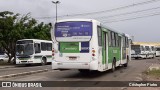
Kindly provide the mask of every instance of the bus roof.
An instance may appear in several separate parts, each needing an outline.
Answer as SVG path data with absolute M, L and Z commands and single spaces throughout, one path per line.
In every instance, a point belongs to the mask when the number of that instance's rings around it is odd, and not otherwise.
M 19 39 L 21 40 L 17 40 L 17 41 L 30 40 L 42 42 L 53 42 L 48 40 L 35 39 Z
M 92 21 L 90 22 L 94 21 L 97 21 L 98 22 L 97 20 L 93 19 L 62 19 L 64 20 L 59 20 L 56 22 L 62 22 L 75 21 Z M 99 23 L 100 23 L 101 22 L 99 22 Z

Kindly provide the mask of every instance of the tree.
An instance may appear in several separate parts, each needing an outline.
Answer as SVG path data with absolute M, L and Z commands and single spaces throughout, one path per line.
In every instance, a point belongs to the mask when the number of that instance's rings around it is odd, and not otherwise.
M 51 40 L 50 30 L 51 28 L 49 24 L 45 24 L 42 22 L 39 24 L 38 24 L 32 28 L 26 30 L 26 32 L 24 34 L 25 38 L 32 39 L 34 38 L 35 39 L 50 40 Z
M 13 12 L 5 11 L 4 12 L 0 12 L 0 46 L 4 48 L 6 50 L 6 54 L 7 54 L 9 58 L 8 63 L 10 63 L 12 58 L 14 57 L 15 59 L 15 51 L 16 41 L 20 39 L 26 39 L 24 38 L 31 39 L 41 39 L 50 40 L 50 30 L 51 28 L 49 24 L 46 24 L 42 23 L 38 24 L 37 21 L 29 16 L 31 14 L 28 14 L 24 16 L 20 17 L 20 14 L 14 14 Z

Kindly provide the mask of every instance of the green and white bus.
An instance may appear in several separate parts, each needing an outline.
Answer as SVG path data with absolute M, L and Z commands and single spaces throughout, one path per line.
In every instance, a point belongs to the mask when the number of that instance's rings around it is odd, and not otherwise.
M 52 41 L 45 40 L 31 39 L 21 39 L 23 40 L 18 40 L 16 44 L 16 64 L 22 64 L 20 65 L 25 64 L 23 65 L 34 64 L 39 63 L 43 65 L 48 64 L 46 63 L 51 63 L 52 61 Z
M 54 43 L 53 51 L 52 52 L 53 56 L 52 65 L 52 69 L 56 69 L 60 70 L 67 69 L 76 69 L 82 72 L 91 71 L 89 70 L 105 71 L 111 69 L 114 71 L 117 66 L 122 66 L 123 64 L 126 68 L 131 57 L 130 52 L 131 47 L 130 46 L 131 39 L 130 38 L 127 34 L 120 33 L 102 25 L 100 22 L 92 19 L 69 19 L 67 20 L 61 20 L 57 21 L 54 25 L 54 28 L 51 33 L 52 39 Z

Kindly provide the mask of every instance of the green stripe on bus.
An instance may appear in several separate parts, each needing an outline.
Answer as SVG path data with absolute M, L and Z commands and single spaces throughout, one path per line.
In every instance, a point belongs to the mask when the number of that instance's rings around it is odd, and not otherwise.
M 52 58 L 52 56 L 45 56 L 48 58 Z
M 34 56 L 35 59 L 40 58 L 42 58 L 42 56 Z
M 79 48 L 79 42 L 60 42 L 60 52 L 63 53 L 80 53 Z
M 120 51 L 121 53 L 120 48 L 121 47 L 108 47 L 108 63 L 112 63 L 114 56 L 116 59 L 116 61 L 119 61 L 121 56 Z

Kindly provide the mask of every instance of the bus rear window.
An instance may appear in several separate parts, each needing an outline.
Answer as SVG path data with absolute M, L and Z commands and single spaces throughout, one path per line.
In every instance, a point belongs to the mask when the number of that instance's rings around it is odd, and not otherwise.
M 91 39 L 92 33 L 92 22 L 80 21 L 73 21 L 71 22 L 61 22 L 56 24 L 55 27 L 55 36 L 57 41 L 66 41 L 64 42 L 68 41 L 66 42 L 71 41 L 77 41 L 75 42 L 80 41 L 89 41 Z

